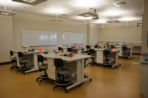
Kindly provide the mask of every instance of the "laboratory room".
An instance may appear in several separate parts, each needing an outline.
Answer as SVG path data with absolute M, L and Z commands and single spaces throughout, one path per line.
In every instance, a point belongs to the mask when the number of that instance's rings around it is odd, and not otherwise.
M 148 0 L 0 0 L 0 78 L 0 98 L 78 98 L 76 97 L 85 98 L 148 98 L 148 44 Z

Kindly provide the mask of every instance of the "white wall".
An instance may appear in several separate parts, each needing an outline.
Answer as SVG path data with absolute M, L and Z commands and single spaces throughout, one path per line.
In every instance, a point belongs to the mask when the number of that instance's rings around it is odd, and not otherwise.
M 137 43 L 141 43 L 142 29 L 141 25 L 140 27 L 139 25 L 138 28 L 136 23 L 112 23 L 110 24 L 108 24 L 103 26 L 99 26 L 100 28 L 98 34 L 98 40 L 100 41 L 104 41 L 119 42 L 130 42 Z
M 143 22 L 142 35 L 142 44 L 143 42 L 142 47 L 142 52 L 144 53 L 148 53 L 148 12 L 147 14 L 148 8 L 148 1 L 146 0 L 144 0 L 144 9 Z
M 21 50 L 22 48 L 22 34 L 21 36 L 23 29 L 40 30 L 50 31 L 54 31 L 58 32 L 58 36 L 61 36 L 62 32 L 80 32 L 85 33 L 85 42 L 87 42 L 87 39 L 89 39 L 91 44 L 93 44 L 97 42 L 98 37 L 96 36 L 98 32 L 98 28 L 95 26 L 91 26 L 88 33 L 90 34 L 87 36 L 87 25 L 83 22 L 69 21 L 65 20 L 64 22 L 53 22 L 48 20 L 52 19 L 48 16 L 45 16 L 33 14 L 25 13 L 18 12 L 15 16 L 10 16 L 8 17 L 4 16 L 0 16 L 0 27 L 1 31 L 0 36 L 0 45 L 3 46 L 0 50 L 0 62 L 7 61 L 11 58 L 9 58 L 9 53 L 10 49 L 12 49 Z M 62 39 L 61 37 L 58 37 L 58 45 L 61 45 Z M 52 50 L 53 47 L 44 47 L 45 49 Z M 90 38 L 86 38 L 88 37 Z
M 14 25 L 15 37 L 14 39 L 15 43 L 15 47 L 16 49 L 20 49 L 22 48 L 21 43 L 21 34 L 23 29 L 41 30 L 50 31 L 54 31 L 58 32 L 58 36 L 59 35 L 63 32 L 80 32 L 85 33 L 85 40 L 86 38 L 86 25 L 81 23 L 73 22 L 66 21 L 60 22 L 55 22 L 49 21 L 50 19 L 50 17 L 46 16 L 36 15 L 24 13 L 17 13 L 14 17 Z M 58 40 L 58 44 L 61 44 L 62 38 L 59 38 Z
M 98 37 L 99 30 L 98 25 L 94 24 L 91 24 L 90 27 L 89 37 L 90 39 L 90 44 L 94 45 L 95 44 L 99 41 L 99 37 L 98 39 L 99 35 Z
M 10 49 L 13 49 L 13 17 L 7 16 L 0 16 L 0 48 L 1 46 L 0 51 L 0 63 L 10 61 L 10 59 L 9 52 L 10 54 Z

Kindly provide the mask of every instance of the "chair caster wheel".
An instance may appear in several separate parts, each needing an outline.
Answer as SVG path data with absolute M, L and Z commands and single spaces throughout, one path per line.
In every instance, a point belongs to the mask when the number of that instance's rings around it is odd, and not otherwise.
M 89 81 L 91 82 L 92 80 L 90 77 Z

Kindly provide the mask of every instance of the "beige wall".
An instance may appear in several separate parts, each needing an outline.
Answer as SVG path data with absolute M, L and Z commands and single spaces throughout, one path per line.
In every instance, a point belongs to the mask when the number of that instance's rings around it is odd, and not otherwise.
M 13 49 L 13 17 L 7 16 L 0 16 L 0 48 L 1 46 L 0 51 L 0 63 L 9 61 L 10 59 L 9 53 L 10 49 Z
M 8 50 L 13 49 L 19 50 L 22 49 L 21 40 L 22 39 L 21 36 L 23 29 L 39 30 L 56 31 L 60 37 L 60 34 L 63 32 L 81 32 L 85 33 L 85 42 L 87 42 L 87 25 L 83 22 L 79 22 L 69 21 L 65 20 L 64 22 L 55 22 L 49 21 L 51 18 L 47 16 L 38 15 L 26 13 L 18 13 L 14 16 L 10 16 L 8 17 L 4 16 L 0 16 L 0 24 L 1 32 L 0 44 L 2 47 L 5 41 L 5 45 L 2 49 L 1 47 L 0 55 L 0 61 L 5 61 L 9 60 L 8 54 L 9 56 Z M 97 42 L 97 38 L 95 35 L 97 32 L 97 28 L 92 27 L 89 29 L 93 29 L 94 30 L 90 30 L 89 35 L 91 36 L 88 36 L 91 41 L 91 43 Z M 58 45 L 61 44 L 62 38 L 58 38 Z M 44 47 L 50 50 L 52 50 L 52 47 Z
M 147 13 L 148 9 L 148 1 L 146 0 L 144 0 L 144 9 L 143 18 L 143 22 L 142 35 L 142 52 L 144 53 L 148 53 L 148 11 Z
M 142 83 L 141 81 L 142 87 L 142 93 L 144 94 L 144 98 L 148 98 L 148 92 L 147 94 L 148 90 L 148 77 L 147 79 L 148 75 L 148 0 L 144 0 L 144 7 L 143 20 L 142 35 L 142 53 L 145 54 L 141 56 L 141 61 L 145 63 L 146 64 L 142 64 L 141 68 L 142 76 Z
M 6 43 L 7 45 L 2 49 L 7 51 L 13 48 L 14 46 L 14 48 L 19 50 L 22 49 L 21 40 L 21 36 L 23 29 L 41 30 L 54 31 L 58 32 L 58 36 L 59 35 L 63 32 L 81 32 L 85 33 L 85 38 L 86 40 L 89 39 L 89 44 L 94 44 L 100 40 L 101 41 L 116 41 L 135 42 L 141 42 L 141 27 L 136 27 L 136 24 L 132 25 L 118 24 L 109 25 L 101 26 L 101 29 L 99 25 L 91 24 L 89 29 L 88 36 L 90 38 L 87 38 L 87 25 L 83 23 L 77 22 L 63 21 L 65 22 L 55 22 L 49 21 L 50 19 L 50 17 L 46 16 L 31 14 L 25 13 L 17 13 L 15 16 L 11 17 L 10 16 L 8 17 L 1 16 L 0 19 L 0 27 L 2 28 L 1 31 L 3 35 L 1 37 L 1 45 L 2 45 L 4 41 L 2 41 L 7 39 L 7 37 L 10 41 L 11 42 L 6 41 Z M 8 61 L 8 52 L 6 55 L 6 51 L 1 51 L 1 58 L 0 60 L 7 59 Z M 61 44 L 62 39 L 60 38 L 58 38 L 58 44 Z M 48 47 L 47 47 L 45 48 L 50 48 Z M 116 34 L 116 38 L 115 36 Z M 4 56 L 5 58 L 3 58 Z
M 110 41 L 115 42 L 113 41 L 118 42 L 130 42 L 137 43 L 141 43 L 142 38 L 141 40 L 141 38 L 142 34 L 141 36 L 142 32 L 142 27 L 140 26 L 137 27 L 137 23 L 127 23 L 129 24 L 125 23 L 111 23 L 113 24 L 109 24 L 102 26 L 98 26 L 100 27 L 98 35 L 98 40 L 101 41 Z

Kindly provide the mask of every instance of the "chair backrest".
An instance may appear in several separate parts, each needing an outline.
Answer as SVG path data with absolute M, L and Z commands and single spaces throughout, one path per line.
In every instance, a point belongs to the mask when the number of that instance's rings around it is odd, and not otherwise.
M 94 56 L 96 52 L 94 49 L 90 49 L 88 52 L 88 55 L 90 55 Z
M 128 49 L 127 46 L 122 46 L 122 49 L 123 51 Z
M 24 54 L 22 52 L 18 52 L 18 60 L 19 58 L 18 62 L 21 63 L 22 62 L 24 58 Z M 20 63 L 20 65 L 21 65 L 21 64 Z
M 110 48 L 111 49 L 115 48 L 115 46 L 113 45 L 111 45 Z
M 10 57 L 14 55 L 13 51 L 11 49 L 10 52 Z
M 58 47 L 58 51 L 62 51 L 63 53 L 63 48 L 62 47 Z
M 38 55 L 37 58 L 38 58 L 38 62 L 43 64 L 44 58 L 42 55 Z
M 99 46 L 97 45 L 95 45 L 94 48 L 99 48 Z
M 44 63 L 45 59 L 46 60 L 42 55 L 39 55 L 37 56 L 38 60 L 39 69 L 42 70 L 46 70 L 48 68 L 48 64 Z
M 10 51 L 10 55 L 11 63 L 16 63 L 16 56 L 15 58 L 14 53 L 11 49 Z
M 67 48 L 68 53 L 69 52 L 72 52 L 74 50 L 71 48 Z
M 18 57 L 21 58 L 23 57 L 23 53 L 22 52 L 18 52 Z
M 54 60 L 54 64 L 56 68 L 57 75 L 59 75 L 60 71 L 60 70 L 64 65 L 64 61 L 63 60 L 59 58 L 55 58 Z
M 91 46 L 87 45 L 86 44 L 86 48 L 87 50 L 91 49 Z
M 55 58 L 54 60 L 54 64 L 56 68 L 61 67 L 65 66 L 64 65 L 64 61 L 63 60 L 59 58 Z
M 103 51 L 104 56 L 109 56 L 111 53 L 111 51 L 106 49 L 106 50 Z

